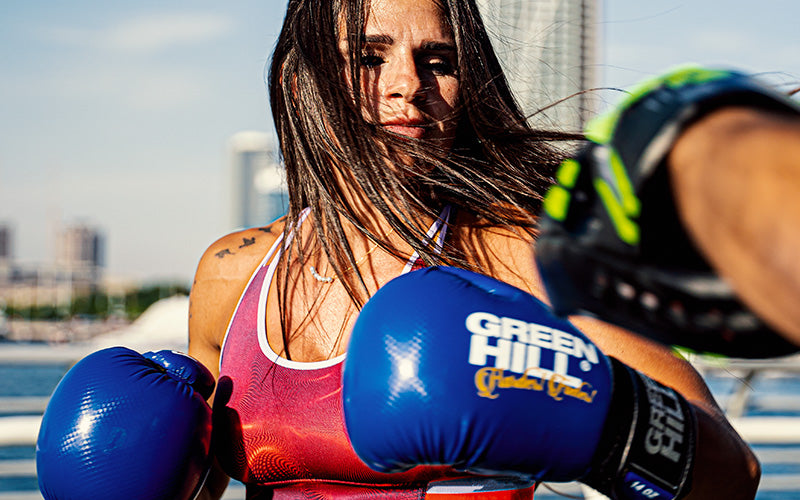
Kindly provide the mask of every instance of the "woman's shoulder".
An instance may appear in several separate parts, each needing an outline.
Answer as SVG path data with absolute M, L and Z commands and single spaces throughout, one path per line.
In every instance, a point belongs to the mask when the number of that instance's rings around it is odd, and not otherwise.
M 196 275 L 214 274 L 224 274 L 229 280 L 239 274 L 248 274 L 244 279 L 248 278 L 250 273 L 263 259 L 269 250 L 282 233 L 284 226 L 284 217 L 266 226 L 244 229 L 230 233 L 213 242 L 206 250 L 200 260 Z
M 203 342 L 209 345 L 219 346 L 228 321 L 243 291 L 256 267 L 260 264 L 285 227 L 281 219 L 271 224 L 263 227 L 245 229 L 231 233 L 219 239 L 210 245 L 201 258 L 195 276 L 191 292 L 189 327 L 190 333 L 190 349 L 192 344 L 199 345 Z

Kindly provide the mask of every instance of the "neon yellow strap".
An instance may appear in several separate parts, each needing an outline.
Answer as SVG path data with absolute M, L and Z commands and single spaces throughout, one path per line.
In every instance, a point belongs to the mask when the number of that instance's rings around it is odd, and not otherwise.
M 621 198 L 621 205 L 626 215 L 633 217 L 638 217 L 641 206 L 640 201 L 636 195 L 634 189 L 621 158 L 615 149 L 610 148 L 609 155 L 609 161 L 615 181 L 617 189 Z
M 568 189 L 574 188 L 581 167 L 577 160 L 573 159 L 567 159 L 562 162 L 556 175 L 559 185 L 551 186 L 545 196 L 543 204 L 544 210 L 551 218 L 563 222 L 566 218 L 568 212 L 571 195 Z
M 709 69 L 693 64 L 679 65 L 665 74 L 643 81 L 632 89 L 623 101 L 612 110 L 593 119 L 587 124 L 585 131 L 586 137 L 599 144 L 608 144 L 611 140 L 612 136 L 621 113 L 627 109 L 644 95 L 663 85 L 674 88 L 689 84 L 699 84 L 730 76 L 730 71 Z
M 563 222 L 566 218 L 568 210 L 571 195 L 570 195 L 569 191 L 558 185 L 554 185 L 549 189 L 544 198 L 543 207 L 548 216 L 555 220 Z
M 615 194 L 611 186 L 603 178 L 594 178 L 594 186 L 601 199 L 612 222 L 621 240 L 630 245 L 634 246 L 638 244 L 640 239 L 640 235 L 639 226 L 627 216 L 626 212 L 622 204 Z

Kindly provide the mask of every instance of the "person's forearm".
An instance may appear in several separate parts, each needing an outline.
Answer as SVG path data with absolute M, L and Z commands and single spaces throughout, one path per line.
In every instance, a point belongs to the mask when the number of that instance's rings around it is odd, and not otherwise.
M 733 499 L 751 499 L 755 498 L 761 475 L 760 465 L 752 452 L 731 428 L 729 423 L 721 417 L 712 417 L 713 412 L 706 412 L 699 404 L 694 404 L 698 426 L 697 431 L 698 444 L 691 490 L 684 500 Z
M 800 120 L 745 108 L 725 108 L 706 117 L 688 129 L 676 143 L 669 158 L 676 203 L 687 230 L 709 261 L 731 284 L 745 303 L 767 322 L 800 345 L 800 199 Z

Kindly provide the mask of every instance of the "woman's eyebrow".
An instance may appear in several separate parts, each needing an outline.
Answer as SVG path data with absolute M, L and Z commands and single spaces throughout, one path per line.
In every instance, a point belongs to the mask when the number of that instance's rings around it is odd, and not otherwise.
M 376 44 L 391 45 L 394 41 L 392 37 L 388 35 L 380 34 L 374 35 L 365 35 L 364 39 L 364 43 L 369 44 Z
M 455 52 L 457 47 L 453 43 L 438 41 L 427 41 L 422 43 L 420 49 L 428 51 L 446 52 L 450 51 Z M 375 34 L 371 35 L 365 35 L 364 40 L 364 44 L 370 44 L 391 45 L 394 43 L 394 39 L 390 35 L 382 34 Z
M 420 46 L 424 50 L 430 51 L 445 52 L 449 51 L 456 52 L 456 47 L 453 43 L 436 41 L 428 41 L 430 42 L 425 42 Z

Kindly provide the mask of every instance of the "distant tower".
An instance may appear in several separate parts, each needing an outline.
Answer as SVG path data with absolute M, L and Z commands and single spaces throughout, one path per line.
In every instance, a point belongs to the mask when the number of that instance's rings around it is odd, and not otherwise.
M 81 224 L 65 227 L 58 235 L 56 264 L 60 273 L 66 274 L 72 284 L 73 291 L 80 294 L 95 291 L 101 280 L 104 263 L 104 239 L 98 229 Z
M 5 263 L 9 262 L 12 258 L 12 232 L 10 226 L 6 224 L 0 224 L 0 263 Z
M 276 146 L 271 135 L 261 132 L 245 131 L 235 134 L 229 141 L 231 164 L 232 194 L 232 228 L 241 228 L 262 226 L 285 214 L 288 207 L 288 199 L 283 168 L 276 160 Z
M 597 79 L 596 71 L 599 45 L 598 18 L 600 0 L 477 0 L 486 26 L 514 94 L 525 113 L 530 115 L 540 109 L 579 92 L 595 87 Z M 574 97 L 532 118 L 530 122 L 534 125 L 559 127 L 579 131 L 586 121 L 599 106 L 595 105 L 596 97 L 589 93 Z
M 9 224 L 0 224 L 0 285 L 4 285 L 9 281 L 12 270 L 13 257 L 12 246 L 12 230 Z M 1 290 L 0 295 L 2 295 Z

